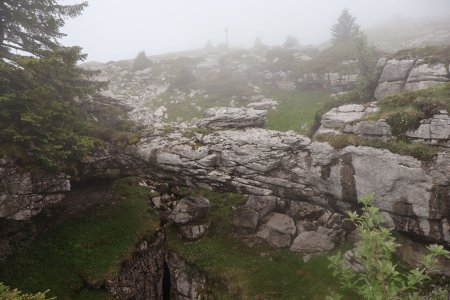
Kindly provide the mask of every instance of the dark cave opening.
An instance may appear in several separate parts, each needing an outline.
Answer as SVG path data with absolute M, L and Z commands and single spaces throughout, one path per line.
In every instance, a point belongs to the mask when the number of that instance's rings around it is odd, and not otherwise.
M 163 285 L 163 300 L 170 300 L 171 298 L 170 294 L 171 288 L 171 286 L 170 271 L 166 261 L 165 263 L 164 261 L 164 266 Z

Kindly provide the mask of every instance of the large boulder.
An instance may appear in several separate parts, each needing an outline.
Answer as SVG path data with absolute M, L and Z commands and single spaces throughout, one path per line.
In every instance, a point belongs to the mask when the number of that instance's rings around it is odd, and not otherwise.
M 264 127 L 267 115 L 267 111 L 263 110 L 257 110 L 250 108 L 218 107 L 220 108 L 212 108 L 205 111 L 203 117 L 198 121 L 197 126 L 200 127 L 205 127 L 213 129 L 235 128 L 258 127 Z
M 291 235 L 289 234 L 280 232 L 272 228 L 265 225 L 262 225 L 260 229 L 257 233 L 256 236 L 263 240 L 267 243 L 272 247 L 277 248 L 285 248 L 290 246 L 291 242 Z
M 315 231 L 304 231 L 299 234 L 294 240 L 290 248 L 291 251 L 305 253 L 318 253 L 330 251 L 334 249 L 335 245 L 331 239 L 328 234 Z
M 418 90 L 428 88 L 435 85 L 449 80 L 447 70 L 443 63 L 432 64 L 428 64 L 424 64 L 416 65 L 411 71 L 408 78 L 405 86 L 405 90 L 410 91 Z
M 278 213 L 270 213 L 265 219 L 267 220 L 265 224 L 268 227 L 274 230 L 284 234 L 293 235 L 296 233 L 296 228 L 295 223 L 293 219 L 287 215 Z
M 280 248 L 289 247 L 291 242 L 291 238 L 296 232 L 296 228 L 294 220 L 287 215 L 278 213 L 274 213 L 272 212 L 264 218 L 265 223 L 262 225 L 257 233 L 257 236 L 266 242 L 271 246 L 276 248 Z
M 238 232 L 245 233 L 252 233 L 256 231 L 258 225 L 259 215 L 258 211 L 253 207 L 249 205 L 243 205 L 236 208 L 234 213 L 233 220 L 233 225 Z
M 411 59 L 398 60 L 396 59 L 391 59 L 386 62 L 381 75 L 374 95 L 377 100 L 380 100 L 390 95 L 405 91 L 414 91 L 428 88 L 440 83 L 449 81 L 449 74 L 444 63 L 440 63 L 428 64 L 422 59 L 415 60 Z
M 203 197 L 193 196 L 187 196 L 179 201 L 172 212 L 169 218 L 177 224 L 182 225 L 198 220 L 207 215 L 210 205 L 209 200 Z
M 385 65 L 379 80 L 380 83 L 385 82 L 393 82 L 404 81 L 412 68 L 414 66 L 415 60 L 412 59 L 402 60 L 393 59 L 388 61 Z

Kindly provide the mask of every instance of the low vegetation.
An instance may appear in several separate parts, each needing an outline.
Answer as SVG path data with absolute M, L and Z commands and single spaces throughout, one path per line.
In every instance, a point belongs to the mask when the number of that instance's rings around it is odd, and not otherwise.
M 49 288 L 48 296 L 56 296 L 60 299 L 107 299 L 112 298 L 104 291 L 94 289 L 100 287 L 105 280 L 112 279 L 118 272 L 122 261 L 130 257 L 136 244 L 144 238 L 151 238 L 159 227 L 159 217 L 148 208 L 148 201 L 151 194 L 149 188 L 140 186 L 137 178 L 126 178 L 120 180 L 115 184 L 113 194 L 113 202 L 91 209 L 84 215 L 67 221 L 56 229 L 45 234 L 27 248 L 10 258 L 0 269 L 0 282 L 19 289 L 27 293 L 35 293 Z
M 354 270 L 344 259 L 340 252 L 330 258 L 331 266 L 334 274 L 340 282 L 344 291 L 349 290 L 356 293 L 360 299 L 374 300 L 381 299 L 399 300 L 404 299 L 437 299 L 444 300 L 448 299 L 449 291 L 438 287 L 429 289 L 426 285 L 431 282 L 431 275 L 439 257 L 450 257 L 450 253 L 441 246 L 435 244 L 428 246 L 429 254 L 423 257 L 421 261 L 421 267 L 406 271 L 401 271 L 396 261 L 394 261 L 396 249 L 400 246 L 396 241 L 391 229 L 384 227 L 384 221 L 379 208 L 372 206 L 374 194 L 367 194 L 358 200 L 362 207 L 361 215 L 355 212 L 349 213 L 349 220 L 355 223 L 357 232 L 361 238 L 356 244 L 354 251 L 356 259 L 360 265 L 361 271 Z M 326 299 L 342 299 L 341 295 L 335 294 L 331 297 Z
M 48 300 L 52 299 L 46 297 L 47 292 L 39 292 L 36 294 L 31 294 L 23 293 L 20 291 L 16 289 L 12 289 L 0 282 L 0 299 L 7 300 Z
M 394 135 L 403 135 L 409 130 L 413 130 L 418 127 L 421 119 L 430 118 L 441 110 L 445 110 L 450 111 L 450 83 L 445 83 L 431 88 L 412 92 L 405 92 L 389 96 L 380 101 L 379 102 L 380 111 L 369 118 L 373 119 L 385 119 L 390 126 Z
M 174 227 L 169 229 L 168 240 L 170 248 L 180 254 L 213 281 L 218 283 L 220 290 L 211 292 L 217 294 L 219 299 L 228 299 L 223 293 L 225 284 L 230 294 L 229 298 L 256 299 L 324 299 L 326 295 L 338 289 L 337 283 L 328 269 L 328 260 L 326 256 L 313 257 L 310 261 L 304 263 L 301 255 L 287 250 L 274 250 L 262 244 L 258 244 L 252 247 L 245 245 L 233 234 L 232 227 L 233 208 L 245 202 L 245 196 L 231 193 L 216 193 L 203 190 L 190 190 L 191 193 L 206 197 L 211 201 L 210 217 L 213 221 L 208 236 L 196 242 L 185 242 L 177 235 Z M 353 299 L 350 292 L 345 299 Z
M 366 146 L 381 149 L 386 149 L 397 154 L 411 156 L 423 161 L 432 161 L 439 152 L 445 151 L 445 149 L 439 147 L 416 143 L 411 143 L 405 140 L 399 139 L 392 141 L 388 141 L 388 142 L 373 138 L 367 138 L 349 134 L 331 135 L 333 134 L 321 134 L 317 136 L 317 141 L 328 142 L 334 148 L 339 150 L 344 148 L 347 146 Z
M 401 60 L 402 59 L 412 59 L 421 58 L 425 59 L 425 63 L 444 63 L 448 67 L 450 60 L 450 45 L 445 46 L 429 46 L 418 48 L 407 49 L 401 50 L 394 54 L 393 58 Z
M 307 134 L 312 126 L 313 126 L 315 113 L 323 106 L 330 103 L 334 103 L 334 99 L 329 96 L 329 92 L 325 91 L 311 91 L 307 92 L 291 91 L 276 89 L 271 89 L 266 92 L 267 96 L 279 102 L 277 110 L 269 110 L 267 120 L 266 128 L 275 130 L 284 131 L 292 130 L 302 134 Z

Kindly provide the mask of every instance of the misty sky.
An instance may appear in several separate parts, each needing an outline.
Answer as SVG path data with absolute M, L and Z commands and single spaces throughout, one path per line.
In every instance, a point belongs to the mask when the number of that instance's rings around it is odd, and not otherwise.
M 393 18 L 422 17 L 450 15 L 450 0 L 88 0 L 89 6 L 80 17 L 68 21 L 63 31 L 69 35 L 64 40 L 65 45 L 79 45 L 84 48 L 84 52 L 89 54 L 88 60 L 105 61 L 134 58 L 139 51 L 145 50 L 148 55 L 185 50 L 203 47 L 209 39 L 215 46 L 225 40 L 224 29 L 228 27 L 230 34 L 230 47 L 247 47 L 252 46 L 256 37 L 261 37 L 264 43 L 270 45 L 281 45 L 288 34 L 295 36 L 301 44 L 317 44 L 329 39 L 331 26 L 336 20 L 343 8 L 348 7 L 351 14 L 357 17 L 357 23 L 366 28 Z M 62 0 L 63 4 L 81 2 L 74 0 Z

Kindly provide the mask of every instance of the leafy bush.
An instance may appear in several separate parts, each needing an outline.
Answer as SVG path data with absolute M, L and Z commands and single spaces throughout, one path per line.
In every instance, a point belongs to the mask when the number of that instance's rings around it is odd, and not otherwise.
M 47 298 L 46 295 L 48 291 L 41 293 L 42 292 L 32 295 L 34 294 L 24 294 L 20 291 L 16 289 L 11 289 L 7 286 L 0 282 L 0 299 L 5 300 L 45 300 L 56 299 L 54 298 Z
M 432 245 L 428 246 L 430 253 L 421 260 L 422 267 L 413 269 L 406 273 L 400 272 L 398 266 L 394 261 L 394 253 L 399 246 L 392 235 L 392 230 L 383 226 L 384 221 L 377 207 L 372 206 L 373 194 L 367 194 L 358 201 L 363 205 L 361 215 L 354 212 L 349 213 L 349 220 L 355 223 L 357 231 L 361 238 L 354 250 L 356 258 L 361 265 L 361 272 L 354 271 L 343 258 L 341 252 L 330 258 L 330 266 L 333 270 L 335 277 L 340 278 L 341 283 L 344 290 L 350 289 L 363 299 L 373 300 L 380 299 L 400 300 L 405 299 L 420 299 L 429 298 L 446 300 L 449 292 L 436 287 L 428 296 L 423 290 L 424 285 L 431 280 L 430 275 L 439 257 L 449 257 L 449 252 L 439 245 Z M 327 299 L 341 299 L 341 295 L 333 295 Z

